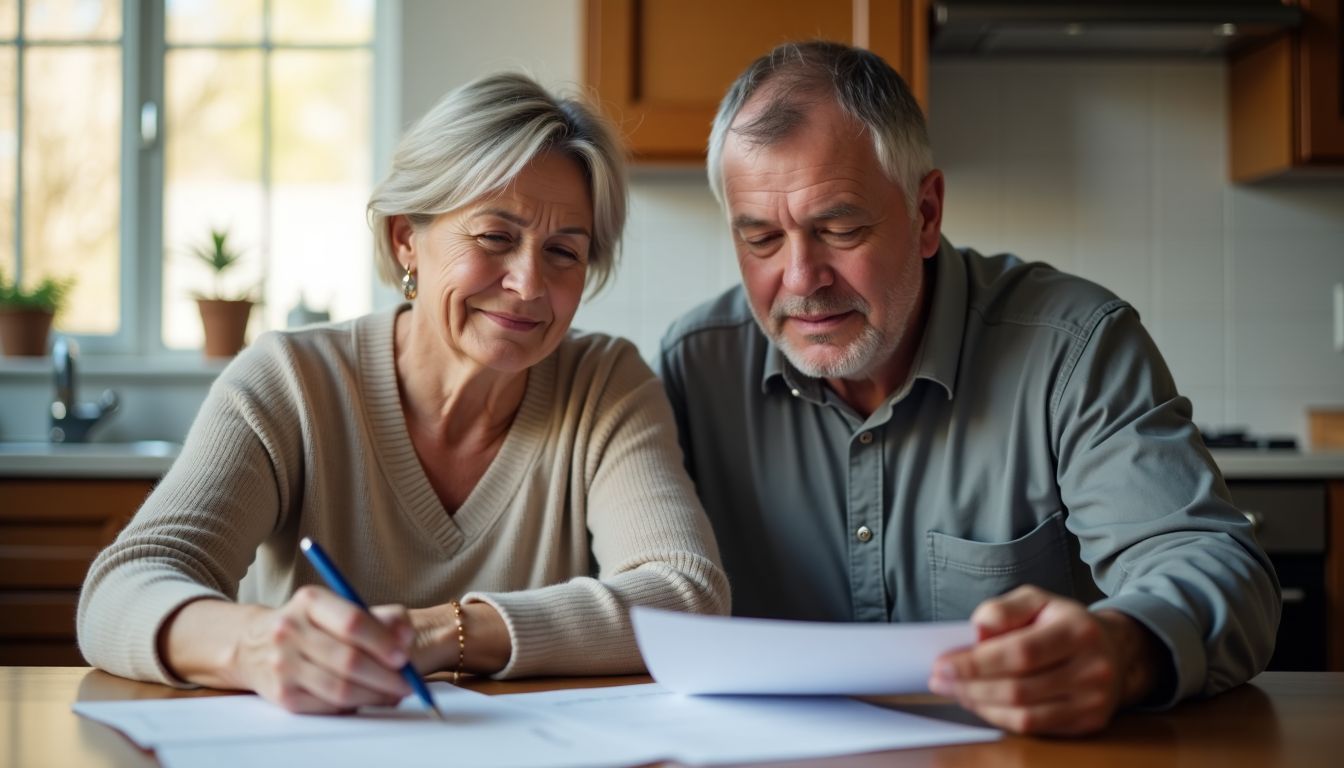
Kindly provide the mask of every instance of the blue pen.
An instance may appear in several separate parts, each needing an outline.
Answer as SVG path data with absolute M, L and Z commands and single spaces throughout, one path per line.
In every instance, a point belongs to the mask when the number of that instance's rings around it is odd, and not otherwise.
M 300 543 L 300 549 L 333 591 L 367 612 L 368 607 L 337 569 L 335 565 L 318 544 L 309 537 L 304 537 Z M 424 681 L 409 660 L 399 672 L 430 711 L 440 720 L 446 719 L 437 707 Z

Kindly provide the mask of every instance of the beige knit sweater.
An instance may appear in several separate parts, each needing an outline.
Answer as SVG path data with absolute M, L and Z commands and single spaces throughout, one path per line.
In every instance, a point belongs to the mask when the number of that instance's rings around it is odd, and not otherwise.
M 530 370 L 524 398 L 497 456 L 461 508 L 449 516 L 428 482 L 408 434 L 399 399 L 393 348 L 394 311 L 335 325 L 264 335 L 223 372 L 212 388 L 173 466 L 123 533 L 92 563 L 76 616 L 81 650 L 92 664 L 119 675 L 177 685 L 155 651 L 158 630 L 174 609 L 198 597 L 214 597 L 277 606 L 303 585 L 322 583 L 297 549 L 303 535 L 318 539 L 367 602 L 423 607 L 459 598 L 488 602 L 500 611 L 512 636 L 513 658 L 496 676 L 623 673 L 643 669 L 627 615 L 631 605 L 647 605 L 694 612 L 727 613 L 730 594 L 711 532 L 683 466 L 671 412 L 660 385 L 630 343 L 596 334 L 570 333 L 555 352 Z

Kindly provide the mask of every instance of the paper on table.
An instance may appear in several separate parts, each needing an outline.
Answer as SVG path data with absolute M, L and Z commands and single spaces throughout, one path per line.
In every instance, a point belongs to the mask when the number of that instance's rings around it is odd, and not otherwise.
M 638 644 L 650 674 L 663 686 L 683 694 L 877 695 L 926 691 L 934 659 L 943 652 L 975 642 L 975 630 L 969 622 L 945 622 L 896 624 L 807 622 L 697 615 L 639 607 L 632 608 L 632 620 Z
M 657 684 L 591 689 L 579 689 L 500 696 L 533 708 L 545 707 L 579 722 L 601 725 L 604 731 L 620 731 L 680 762 L 694 765 L 767 760 L 788 760 L 948 744 L 990 741 L 1001 737 L 997 730 L 926 718 L 839 697 L 688 696 L 672 692 Z
M 174 768 L 245 765 L 251 768 L 313 764 L 325 767 L 387 764 L 442 767 L 450 754 L 453 765 L 573 768 L 636 765 L 661 758 L 661 753 L 623 737 L 599 732 L 584 724 L 563 722 L 548 714 L 530 712 L 497 699 L 437 682 L 429 686 L 448 723 L 426 717 L 419 702 L 410 696 L 397 708 L 366 708 L 357 715 L 333 716 L 293 715 L 252 695 L 194 699 L 79 702 L 73 706 L 77 713 L 119 729 L 140 746 L 154 749 L 161 764 Z

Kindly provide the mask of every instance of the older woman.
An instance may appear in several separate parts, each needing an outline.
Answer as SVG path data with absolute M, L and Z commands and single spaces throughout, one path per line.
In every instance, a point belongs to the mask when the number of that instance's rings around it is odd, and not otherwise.
M 610 274 L 625 215 L 624 171 L 617 144 L 607 125 L 580 102 L 556 99 L 526 77 L 499 74 L 452 92 L 407 133 L 369 206 L 381 273 L 400 282 L 409 304 L 344 323 L 264 335 L 223 373 L 206 399 L 179 458 L 128 527 L 91 567 L 78 609 L 79 644 L 87 659 L 110 672 L 143 680 L 252 690 L 294 711 L 331 711 L 395 700 L 409 692 L 397 671 L 409 656 L 422 672 L 442 670 L 508 677 L 542 674 L 608 674 L 641 669 L 627 614 L 633 604 L 701 612 L 727 612 L 728 587 L 706 522 L 684 470 L 669 406 L 651 372 L 629 342 L 568 330 L 585 286 L 600 286 Z M 304 535 L 318 539 L 369 603 L 386 603 L 371 617 L 327 591 L 297 549 Z

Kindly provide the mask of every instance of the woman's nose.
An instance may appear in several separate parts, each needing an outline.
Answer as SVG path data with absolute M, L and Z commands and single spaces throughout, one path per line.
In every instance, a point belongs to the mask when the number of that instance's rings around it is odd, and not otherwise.
M 508 260 L 507 271 L 504 277 L 503 286 L 516 294 L 524 301 L 538 298 L 544 294 L 544 286 L 541 272 L 542 255 L 540 246 L 529 246 L 520 249 Z

